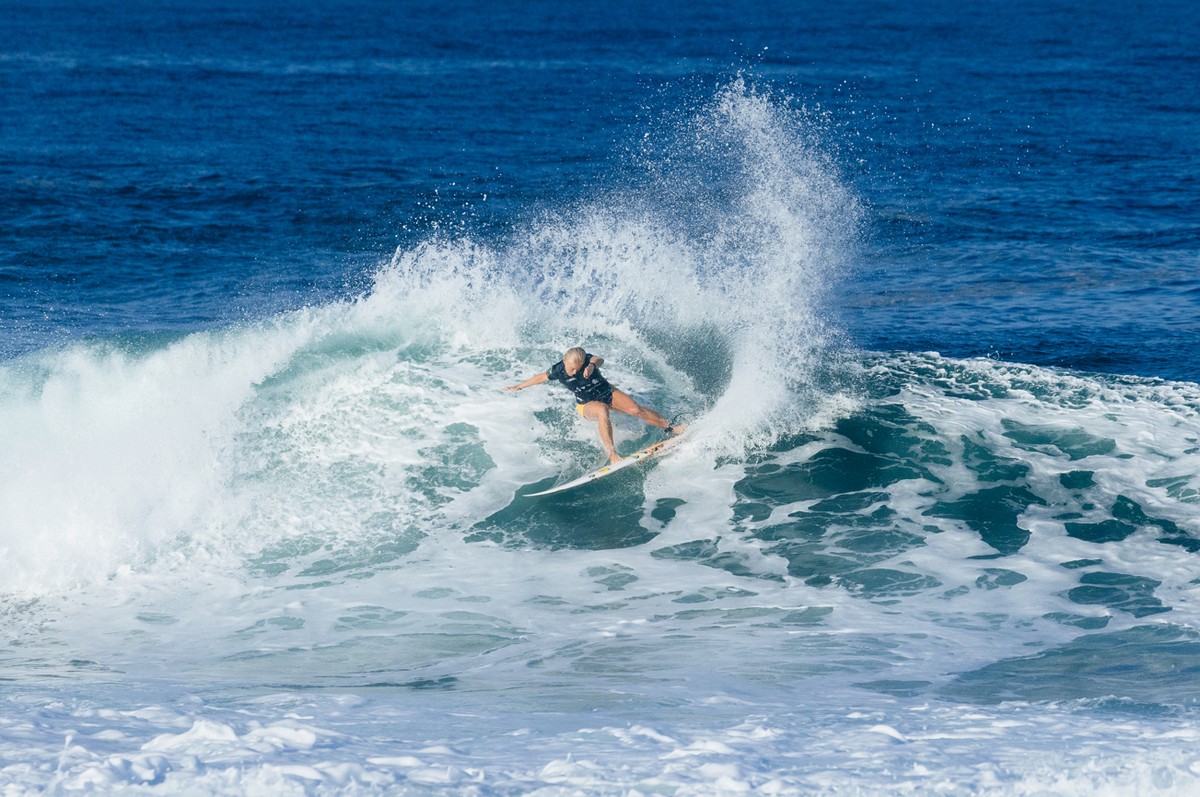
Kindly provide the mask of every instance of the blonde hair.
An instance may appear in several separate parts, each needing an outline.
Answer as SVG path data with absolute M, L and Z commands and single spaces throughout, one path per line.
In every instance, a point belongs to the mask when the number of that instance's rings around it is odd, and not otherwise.
M 584 349 L 579 347 L 574 347 L 567 350 L 563 357 L 563 362 L 578 363 L 582 364 L 586 357 L 586 353 Z

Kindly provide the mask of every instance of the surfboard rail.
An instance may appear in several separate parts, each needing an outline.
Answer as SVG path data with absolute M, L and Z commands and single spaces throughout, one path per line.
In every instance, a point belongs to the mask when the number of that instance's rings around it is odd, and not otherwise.
M 654 443 L 630 455 L 615 463 L 611 463 L 581 477 L 539 492 L 527 494 L 526 497 L 539 497 L 564 492 L 606 477 L 651 458 L 664 453 L 676 447 L 683 439 L 685 435 L 679 434 Z

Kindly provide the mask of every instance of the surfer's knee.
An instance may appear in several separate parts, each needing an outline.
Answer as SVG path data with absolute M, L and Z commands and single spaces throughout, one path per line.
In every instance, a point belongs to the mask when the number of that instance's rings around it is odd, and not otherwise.
M 612 395 L 611 404 L 612 408 L 630 416 L 639 417 L 644 410 L 632 397 L 620 390 L 614 390 Z
M 614 408 L 630 416 L 638 419 L 650 425 L 660 428 L 665 428 L 670 424 L 663 416 L 654 410 L 639 404 L 626 394 L 619 405 L 614 399 Z
M 608 405 L 602 402 L 594 401 L 585 405 L 585 416 L 601 422 L 609 418 L 610 410 Z

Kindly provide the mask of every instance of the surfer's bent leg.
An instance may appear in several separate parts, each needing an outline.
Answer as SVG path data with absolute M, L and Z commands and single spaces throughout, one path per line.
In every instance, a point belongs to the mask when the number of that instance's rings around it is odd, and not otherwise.
M 614 389 L 612 396 L 612 408 L 623 413 L 639 419 L 650 425 L 663 429 L 668 429 L 671 425 L 667 419 L 652 409 L 640 405 L 627 394 L 618 389 Z
M 600 437 L 611 463 L 615 463 L 623 458 L 616 452 L 613 440 L 612 428 L 609 405 L 599 401 L 592 401 L 578 406 L 578 411 L 585 417 L 597 421 Z

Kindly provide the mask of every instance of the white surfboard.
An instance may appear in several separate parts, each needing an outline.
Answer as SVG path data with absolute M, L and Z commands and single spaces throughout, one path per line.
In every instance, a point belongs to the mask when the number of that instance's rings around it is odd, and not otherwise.
M 684 435 L 680 434 L 655 443 L 632 454 L 615 463 L 607 465 L 593 472 L 580 477 L 576 479 L 540 492 L 529 494 L 525 497 L 538 497 L 563 492 L 600 479 L 642 462 L 650 458 L 666 453 L 681 443 Z

